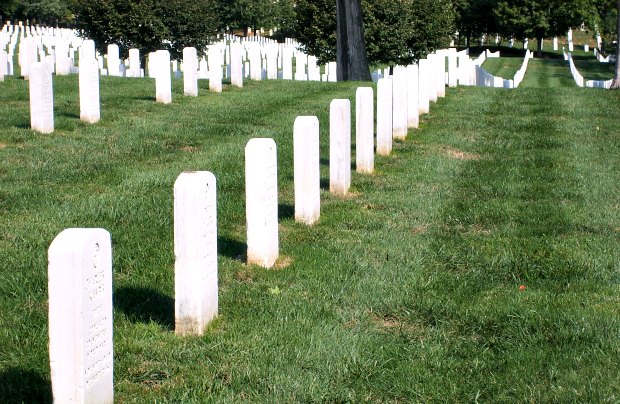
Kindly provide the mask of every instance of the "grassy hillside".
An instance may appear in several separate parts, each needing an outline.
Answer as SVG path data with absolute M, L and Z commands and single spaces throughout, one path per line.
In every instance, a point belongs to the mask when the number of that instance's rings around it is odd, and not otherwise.
M 94 126 L 79 122 L 77 77 L 55 78 L 56 131 L 50 136 L 29 131 L 27 81 L 10 78 L 0 85 L 0 308 L 0 393 L 3 402 L 51 401 L 47 339 L 47 249 L 55 236 L 66 227 L 104 227 L 112 233 L 114 260 L 114 297 L 115 399 L 120 402 L 254 401 L 259 402 L 328 401 L 614 401 L 620 394 L 618 360 L 620 353 L 620 190 L 619 92 L 574 88 L 566 65 L 543 59 L 532 63 L 522 88 L 515 90 L 472 88 L 451 89 L 390 156 L 377 159 L 375 175 L 353 175 L 351 196 L 339 199 L 328 194 L 328 107 L 332 98 L 354 98 L 356 83 L 249 82 L 244 89 L 225 88 L 224 94 L 209 94 L 203 81 L 199 98 L 182 97 L 182 81 L 174 80 L 174 103 L 166 106 L 154 103 L 154 82 L 147 79 L 102 78 L 102 121 Z M 217 176 L 220 315 L 203 337 L 175 337 L 173 316 L 172 185 L 183 170 L 210 170 Z M 244 264 L 245 239 L 243 149 L 251 137 L 273 137 L 278 144 L 281 256 L 276 269 L 268 270 Z M 322 205 L 320 222 L 311 228 L 293 222 L 292 126 L 297 115 L 317 115 L 321 124 Z

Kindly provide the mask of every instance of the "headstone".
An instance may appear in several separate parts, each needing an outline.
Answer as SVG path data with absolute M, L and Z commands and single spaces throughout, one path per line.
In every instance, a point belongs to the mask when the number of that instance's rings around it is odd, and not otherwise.
M 295 206 L 295 221 L 310 225 L 314 224 L 319 219 L 320 213 L 320 170 L 319 147 L 319 122 L 317 116 L 298 116 L 295 121 L 294 126 L 294 184 Z
M 140 53 L 139 49 L 133 48 L 129 50 L 129 65 L 130 67 L 128 71 L 129 72 L 128 76 L 137 78 L 141 77 L 141 68 Z
M 171 81 L 170 58 L 170 53 L 166 50 L 157 50 L 154 55 L 155 60 L 150 63 L 154 63 L 156 86 L 156 101 L 161 103 L 168 104 L 172 102 Z
M 247 243 L 247 264 L 256 264 L 266 268 L 272 268 L 279 254 L 278 223 L 277 159 L 276 145 L 273 139 L 267 138 L 253 138 L 247 144 L 245 150 L 246 207 Z
M 90 123 L 97 123 L 100 119 L 100 100 L 99 77 L 99 72 L 97 60 L 93 57 L 81 56 L 79 60 L 79 86 L 80 108 L 80 120 Z
M 558 50 L 558 39 L 559 38 L 555 37 L 553 39 L 553 50 L 556 51 Z
M 7 62 L 8 58 L 7 54 L 4 50 L 0 50 L 0 81 L 4 81 L 4 76 L 8 74 L 8 64 Z
M 222 69 L 222 58 L 220 50 L 217 46 L 209 46 L 208 54 L 209 76 L 209 92 L 222 93 L 222 78 L 223 74 Z
M 53 94 L 53 88 L 52 73 L 44 63 L 40 62 L 31 64 L 29 73 L 30 77 L 29 88 L 30 102 L 31 124 L 31 128 L 36 131 L 43 133 L 52 133 L 54 129 Z
M 377 84 L 377 154 L 382 155 L 390 155 L 392 148 L 393 126 L 393 78 L 379 78 Z
M 356 171 L 362 173 L 372 173 L 374 170 L 374 95 L 372 87 L 358 87 L 356 91 Z
M 180 335 L 202 335 L 207 325 L 218 313 L 218 286 L 216 180 L 211 172 L 200 171 L 196 172 L 184 172 L 176 180 L 174 186 L 174 242 L 175 264 L 175 334 Z
M 120 68 L 119 49 L 118 45 L 114 44 L 109 44 L 107 47 L 107 68 L 109 76 L 120 76 Z
M 183 67 L 184 89 L 184 95 L 194 97 L 198 96 L 198 64 L 197 53 L 196 48 L 192 47 L 185 47 L 183 50 Z
M 392 121 L 393 129 L 393 138 L 403 140 L 406 138 L 408 129 L 408 95 L 407 91 L 408 89 L 406 68 L 402 66 L 395 66 L 392 79 L 393 89 L 393 101 L 392 105 L 393 111 Z
M 110 234 L 105 229 L 83 229 L 73 228 L 62 231 L 54 240 L 48 249 L 49 337 L 49 349 L 53 399 L 57 403 L 113 403 L 113 322 L 112 299 L 112 258 Z
M 429 59 L 420 59 L 418 67 L 419 79 L 418 81 L 419 85 L 418 91 L 419 99 L 418 97 L 419 111 L 420 114 L 428 113 L 430 111 L 429 92 L 429 86 L 426 84 L 429 79 L 429 71 L 431 67 Z
M 442 98 L 446 96 L 445 86 L 446 82 L 445 77 L 446 67 L 445 69 L 446 58 L 443 53 L 439 52 L 435 57 L 436 68 L 434 68 L 436 81 L 435 87 L 436 91 L 436 98 Z
M 457 57 L 456 48 L 450 48 L 450 52 L 448 54 L 448 85 L 450 88 L 454 88 L 458 85 L 457 62 L 458 58 Z
M 230 47 L 231 71 L 231 84 L 236 87 L 241 88 L 243 87 L 243 65 L 242 54 L 243 50 L 242 46 L 238 43 L 232 43 Z
M 330 169 L 330 192 L 339 195 L 346 195 L 350 187 L 351 179 L 351 112 L 350 101 L 347 99 L 334 99 L 330 104 L 330 157 L 329 161 Z
M 426 71 L 426 76 L 425 80 L 420 80 L 420 84 L 421 83 L 427 82 L 427 90 L 429 102 L 437 102 L 437 97 L 438 93 L 437 86 L 438 81 L 437 77 L 438 73 L 437 68 L 437 55 L 433 54 L 428 54 L 427 58 L 429 65 Z
M 408 109 L 407 113 L 408 119 L 408 128 L 418 128 L 419 124 L 419 109 L 418 100 L 419 96 L 418 79 L 418 65 L 407 65 L 407 72 L 408 78 L 407 82 L 408 86 Z
M 584 44 L 584 52 L 588 53 L 589 51 L 589 44 Z
M 282 64 L 282 78 L 285 80 L 293 80 L 292 62 L 293 54 L 292 48 L 284 47 L 283 51 Z

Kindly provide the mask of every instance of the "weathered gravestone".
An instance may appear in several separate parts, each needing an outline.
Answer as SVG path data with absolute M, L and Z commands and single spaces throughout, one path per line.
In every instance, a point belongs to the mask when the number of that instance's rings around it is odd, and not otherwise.
M 174 242 L 175 264 L 175 334 L 180 335 L 202 335 L 207 325 L 218 313 L 218 289 L 216 179 L 212 173 L 204 171 L 184 172 L 176 180 L 174 186 Z
M 402 66 L 396 66 L 394 69 L 392 79 L 393 89 L 392 93 L 393 97 L 393 101 L 392 105 L 393 111 L 392 121 L 393 129 L 393 138 L 402 140 L 406 138 L 408 130 L 408 91 L 406 68 Z
M 120 76 L 120 66 L 119 49 L 118 45 L 114 44 L 109 44 L 107 47 L 107 68 L 109 76 Z
M 377 154 L 382 155 L 389 155 L 392 149 L 393 125 L 393 78 L 379 78 L 377 84 Z
M 154 71 L 155 69 L 156 91 L 156 101 L 166 104 L 172 103 L 170 59 L 170 53 L 166 50 L 158 50 L 153 55 L 155 60 L 151 61 Z
M 295 220 L 308 225 L 312 225 L 319 219 L 320 213 L 320 170 L 319 147 L 319 122 L 317 116 L 298 116 L 294 123 L 294 184 L 295 206 Z
M 80 108 L 80 120 L 94 124 L 100 120 L 100 101 L 99 74 L 98 61 L 93 57 L 88 57 L 84 51 L 79 60 L 79 86 Z
M 372 173 L 374 170 L 374 95 L 372 87 L 359 87 L 356 91 L 356 171 L 362 173 Z
M 431 81 L 430 76 L 429 70 L 431 69 L 431 65 L 429 59 L 420 59 L 418 67 L 419 79 L 418 93 L 419 97 L 418 99 L 419 111 L 420 114 L 428 113 L 430 110 L 429 87 L 427 82 Z
M 273 266 L 279 254 L 278 221 L 277 163 L 277 156 L 276 145 L 273 139 L 267 138 L 253 138 L 247 144 L 245 150 L 246 209 L 247 241 L 247 264 L 256 264 L 268 268 Z
M 112 259 L 110 233 L 103 229 L 83 229 L 73 228 L 62 231 L 50 245 L 48 253 L 49 331 L 49 351 L 53 397 L 55 403 L 113 403 L 113 323 L 112 300 Z
M 407 82 L 408 88 L 408 109 L 407 113 L 408 119 L 408 128 L 418 128 L 419 124 L 419 107 L 418 102 L 419 98 L 418 65 L 407 65 L 407 72 L 408 78 Z
M 183 67 L 184 89 L 184 95 L 189 96 L 198 96 L 198 64 L 197 53 L 196 48 L 192 47 L 185 47 L 183 50 Z
M 231 85 L 241 88 L 243 87 L 243 58 L 242 60 L 243 48 L 239 43 L 236 42 L 231 44 L 230 49 L 231 78 Z
M 350 187 L 351 179 L 351 112 L 350 101 L 347 99 L 334 99 L 330 104 L 330 158 L 329 162 L 330 168 L 330 192 L 339 195 L 346 195 Z
M 30 64 L 29 75 L 30 75 L 29 88 L 31 123 L 31 128 L 36 131 L 43 133 L 52 133 L 54 129 L 53 94 L 53 88 L 52 73 L 44 62 Z

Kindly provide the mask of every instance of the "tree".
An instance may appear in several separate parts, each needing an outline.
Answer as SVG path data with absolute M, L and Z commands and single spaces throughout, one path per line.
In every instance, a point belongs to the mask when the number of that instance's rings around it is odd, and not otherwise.
M 617 0 L 616 7 L 616 54 L 615 71 L 614 76 L 611 87 L 613 89 L 620 89 L 620 0 Z
M 42 24 L 50 26 L 59 25 L 66 26 L 72 22 L 73 16 L 70 10 L 74 0 L 0 0 L 0 15 L 19 20 L 29 20 L 31 24 Z
M 337 26 L 337 77 L 339 81 L 370 81 L 371 79 L 366 52 L 360 0 L 337 0 L 336 4 Z
M 255 34 L 259 28 L 263 28 L 272 25 L 273 15 L 275 6 L 273 1 L 269 0 L 218 0 L 217 10 L 218 10 L 220 29 L 230 31 L 239 30 L 243 30 L 244 36 L 248 36 L 248 27 L 252 29 Z
M 510 1 L 499 1 L 495 9 L 495 13 L 499 33 L 507 37 L 515 37 L 519 39 L 534 38 L 538 39 L 538 52 L 542 52 L 542 42 L 544 38 L 565 34 L 570 28 L 579 26 L 586 20 L 591 0 L 512 0 Z
M 450 0 L 392 0 L 388 2 L 381 0 L 361 0 L 361 9 L 368 63 L 393 65 L 410 63 L 424 57 L 430 52 L 449 45 L 454 29 L 454 11 Z M 295 38 L 301 43 L 304 51 L 317 57 L 322 64 L 336 59 L 336 6 L 334 0 L 297 0 Z
M 214 8 L 210 0 L 100 0 L 96 1 L 79 1 L 74 5 L 75 19 L 75 27 L 83 36 L 94 40 L 97 48 L 101 53 L 105 53 L 107 44 L 114 43 L 118 44 L 123 57 L 127 57 L 129 48 L 138 48 L 144 58 L 148 53 L 161 49 L 169 50 L 173 58 L 181 58 L 183 47 L 194 46 L 201 52 L 216 33 L 216 23 L 214 15 L 208 11 Z
M 497 5 L 497 0 L 455 0 L 454 5 L 456 17 L 455 22 L 460 38 L 466 38 L 466 46 L 469 47 L 473 37 L 480 37 L 485 34 L 497 34 L 498 30 L 496 22 L 495 9 Z

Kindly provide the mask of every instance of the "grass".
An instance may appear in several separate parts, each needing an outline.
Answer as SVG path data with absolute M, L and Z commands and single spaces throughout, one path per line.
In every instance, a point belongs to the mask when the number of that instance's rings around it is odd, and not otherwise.
M 620 319 L 620 226 L 618 92 L 575 88 L 564 61 L 532 60 L 522 88 L 510 91 L 481 88 L 451 88 L 404 142 L 397 142 L 391 157 L 377 157 L 375 175 L 353 175 L 351 196 L 339 199 L 328 194 L 328 107 L 332 98 L 353 98 L 358 83 L 247 82 L 243 90 L 226 87 L 223 94 L 209 94 L 203 81 L 199 98 L 184 98 L 180 80 L 174 80 L 174 103 L 169 106 L 154 104 L 154 83 L 147 79 L 102 78 L 102 122 L 92 126 L 78 121 L 77 77 L 55 77 L 57 131 L 48 136 L 29 131 L 27 82 L 9 77 L 0 87 L 0 259 L 0 396 L 3 402 L 51 401 L 47 341 L 46 250 L 55 236 L 66 227 L 104 227 L 112 233 L 114 255 L 115 399 L 120 402 L 149 402 L 470 401 L 515 402 L 617 401 L 619 394 Z M 210 170 L 218 179 L 220 315 L 203 337 L 176 338 L 173 331 L 172 185 L 183 170 Z M 248 139 L 260 136 L 274 137 L 278 145 L 281 256 L 276 270 L 245 265 L 243 149 Z M 296 115 L 317 115 L 321 124 L 322 219 L 313 228 L 297 224 L 292 220 L 292 126 Z

